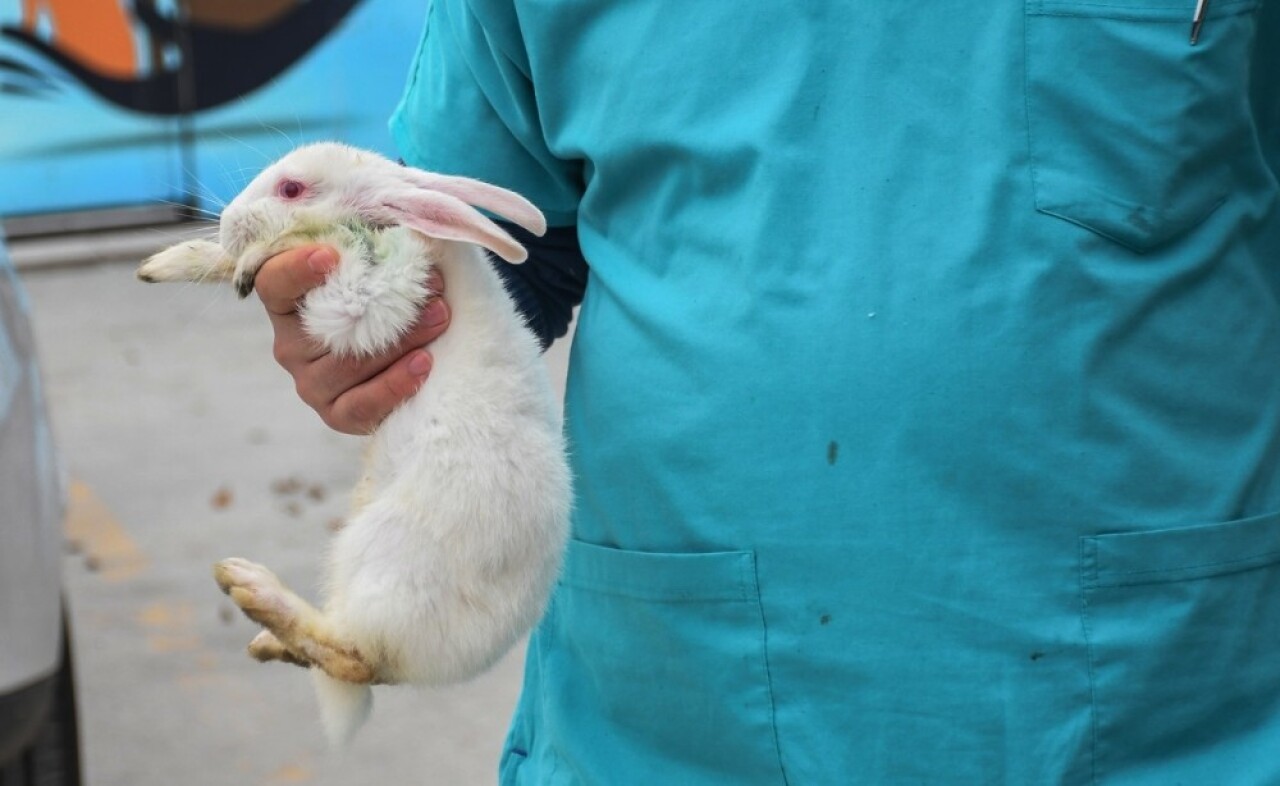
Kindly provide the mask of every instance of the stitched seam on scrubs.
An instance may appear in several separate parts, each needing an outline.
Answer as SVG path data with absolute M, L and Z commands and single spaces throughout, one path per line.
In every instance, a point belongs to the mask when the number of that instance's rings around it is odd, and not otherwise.
M 1023 70 L 1024 118 L 1027 140 L 1028 166 L 1032 197 L 1032 206 L 1038 210 L 1040 205 L 1037 162 L 1035 148 L 1035 139 L 1032 128 L 1032 118 L 1030 94 L 1030 37 L 1028 19 L 1031 14 L 1027 13 L 1023 17 Z
M 1047 2 L 1036 2 L 1033 9 L 1028 7 L 1028 14 L 1034 16 L 1069 18 L 1093 18 L 1125 21 L 1179 24 L 1188 22 L 1188 9 L 1183 5 L 1168 5 L 1145 7 L 1108 3 L 1076 2 L 1072 0 L 1051 0 Z M 1211 5 L 1210 18 L 1252 12 L 1260 6 L 1257 0 L 1220 0 Z
M 1271 551 L 1237 559 L 1206 563 L 1199 563 L 1137 571 L 1106 571 L 1105 576 L 1128 577 L 1151 576 L 1151 579 L 1113 582 L 1106 579 L 1099 579 L 1095 573 L 1092 587 L 1113 587 L 1134 586 L 1165 581 L 1192 580 L 1210 578 L 1231 573 L 1268 567 L 1280 560 L 1280 551 Z M 1172 577 L 1165 579 L 1155 578 L 1163 574 L 1174 574 L 1186 572 L 1196 573 L 1201 571 L 1215 571 L 1206 575 L 1190 575 L 1182 578 Z M 1242 566 L 1239 571 L 1217 571 L 1218 568 L 1226 568 L 1232 566 Z
M 624 550 L 571 540 L 560 580 L 560 584 L 601 593 L 660 603 L 751 602 L 754 591 L 754 555 L 749 551 L 671 553 Z
M 1081 624 L 1086 653 L 1086 665 L 1089 683 L 1091 733 L 1090 756 L 1091 780 L 1097 786 L 1099 779 L 1097 762 L 1098 754 L 1098 708 L 1096 682 L 1094 667 L 1094 652 L 1091 633 L 1088 597 L 1089 584 L 1093 581 L 1089 574 L 1096 574 L 1096 543 L 1090 539 L 1081 539 L 1079 543 L 1079 566 L 1078 575 Z
M 405 84 L 405 88 L 398 102 L 392 121 L 393 125 L 398 122 L 400 114 L 404 110 L 406 100 L 419 80 L 422 59 L 432 31 L 431 16 L 430 10 L 428 10 L 427 18 L 424 20 L 413 57 L 410 74 Z
M 789 786 L 789 782 L 782 757 L 780 737 L 777 726 L 776 711 L 771 670 L 769 658 L 769 642 L 767 618 L 765 614 L 759 576 L 757 556 L 753 553 L 751 560 L 751 568 L 756 589 L 755 598 L 761 621 L 763 665 L 765 669 L 770 708 L 770 721 L 773 733 L 778 764 L 784 786 Z
M 1095 7 L 1137 11 L 1150 11 L 1159 10 L 1176 11 L 1184 15 L 1187 8 L 1187 3 L 1170 3 L 1162 5 L 1137 6 L 1132 4 L 1101 2 L 1091 2 L 1087 0 L 1032 0 L 1029 4 L 1038 8 L 1031 13 L 1043 13 L 1044 8 L 1062 8 L 1066 9 Z M 1259 0 L 1219 0 L 1213 4 L 1219 8 L 1250 7 L 1259 5 Z
M 561 583 L 567 586 L 597 592 L 603 594 L 658 603 L 673 603 L 671 604 L 726 602 L 735 603 L 749 601 L 748 593 L 742 585 L 689 593 L 666 592 L 661 589 L 646 591 L 634 588 L 622 588 L 605 583 L 578 578 L 566 578 L 561 578 Z

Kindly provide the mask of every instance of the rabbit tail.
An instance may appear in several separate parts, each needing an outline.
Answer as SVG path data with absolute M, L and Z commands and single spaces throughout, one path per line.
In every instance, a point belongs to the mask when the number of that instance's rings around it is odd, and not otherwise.
M 372 691 L 369 686 L 334 679 L 318 668 L 311 668 L 320 710 L 321 720 L 329 742 L 335 748 L 345 746 L 368 718 L 372 705 Z

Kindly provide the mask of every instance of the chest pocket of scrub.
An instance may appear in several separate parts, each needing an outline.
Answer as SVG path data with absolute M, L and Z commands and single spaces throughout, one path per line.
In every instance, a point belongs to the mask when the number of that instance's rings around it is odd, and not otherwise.
M 1249 74 L 1259 0 L 1209 0 L 1198 44 L 1189 43 L 1197 0 L 1026 0 L 1026 91 L 1032 176 L 1037 210 L 1073 222 L 1141 253 L 1172 240 L 1198 224 L 1228 199 L 1242 167 L 1261 167 L 1249 103 Z
M 1083 538 L 1081 544 L 1083 611 L 1093 693 L 1095 782 L 1099 784 L 1247 784 L 1280 783 L 1280 635 L 1280 513 L 1224 524 Z
M 774 728 L 772 699 L 765 649 L 765 633 L 753 552 L 659 553 L 621 550 L 571 541 L 551 618 L 558 646 L 544 650 L 541 671 L 552 697 L 540 719 L 569 750 L 561 752 L 579 782 L 618 784 L 783 784 Z

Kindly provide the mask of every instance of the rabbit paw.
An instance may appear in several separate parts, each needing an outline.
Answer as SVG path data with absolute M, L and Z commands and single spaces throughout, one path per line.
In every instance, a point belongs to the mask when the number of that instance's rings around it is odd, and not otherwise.
M 250 643 L 249 654 L 259 660 L 281 660 L 302 665 L 315 665 L 334 678 L 348 682 L 368 684 L 380 681 L 375 667 L 367 661 L 356 647 L 338 637 L 316 609 L 285 587 L 273 573 L 262 565 L 234 557 L 218 563 L 215 567 L 215 577 L 219 585 L 244 612 L 247 616 L 267 629 Z
M 194 240 L 173 246 L 151 256 L 137 269 L 136 274 L 140 280 L 150 283 L 183 281 L 194 282 L 223 280 L 231 277 L 235 267 L 235 261 L 228 258 L 218 244 L 204 240 Z
M 310 661 L 293 653 L 269 630 L 264 629 L 249 643 L 247 650 L 249 655 L 260 662 L 281 661 L 306 668 L 313 665 Z
M 340 248 L 340 262 L 323 283 L 307 295 L 299 311 L 306 331 L 331 351 L 343 355 L 367 356 L 375 354 L 391 346 L 414 325 L 430 292 L 426 283 L 431 266 L 424 253 L 423 247 L 403 230 L 384 230 L 366 247 L 358 245 Z
M 285 587 L 271 571 L 263 566 L 240 558 L 232 558 L 216 563 L 214 574 L 218 585 L 242 610 L 249 618 L 271 630 L 287 630 L 295 625 L 299 616 L 303 614 L 308 607 L 305 602 Z

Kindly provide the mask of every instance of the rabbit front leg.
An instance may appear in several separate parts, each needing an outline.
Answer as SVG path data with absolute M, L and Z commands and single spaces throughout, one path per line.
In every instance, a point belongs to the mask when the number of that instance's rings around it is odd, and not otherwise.
M 204 240 L 194 240 L 177 244 L 155 254 L 143 262 L 136 274 L 139 279 L 148 283 L 171 282 L 193 282 L 197 283 L 229 280 L 234 275 L 236 268 L 235 260 L 229 258 L 219 244 Z
M 231 281 L 240 297 L 244 298 L 252 291 L 258 270 L 271 257 L 305 241 L 291 236 L 286 236 L 269 243 L 256 243 L 247 248 L 237 257 L 232 257 L 220 244 L 206 240 L 193 240 L 177 244 L 154 254 L 142 263 L 136 272 L 138 279 L 150 283 L 173 282 L 191 282 L 198 283 Z
M 268 259 L 306 241 L 292 235 L 286 235 L 271 242 L 253 244 L 240 253 L 239 257 L 231 257 L 221 244 L 206 240 L 193 240 L 177 244 L 154 254 L 142 263 L 136 272 L 138 278 L 146 283 L 178 282 L 191 282 L 198 283 L 231 281 L 240 297 L 244 298 L 252 291 L 257 272 Z
M 218 563 L 215 567 L 215 578 L 220 587 L 242 610 L 249 618 L 266 628 L 293 659 L 315 665 L 331 677 L 349 683 L 372 684 L 380 681 L 376 671 L 353 645 L 340 640 L 320 612 L 290 590 L 267 568 L 244 559 L 232 558 Z M 260 659 L 259 654 L 272 654 L 274 647 L 267 639 L 256 639 L 258 652 L 254 652 L 251 644 L 251 654 Z M 267 658 L 289 661 L 289 657 L 280 656 Z

